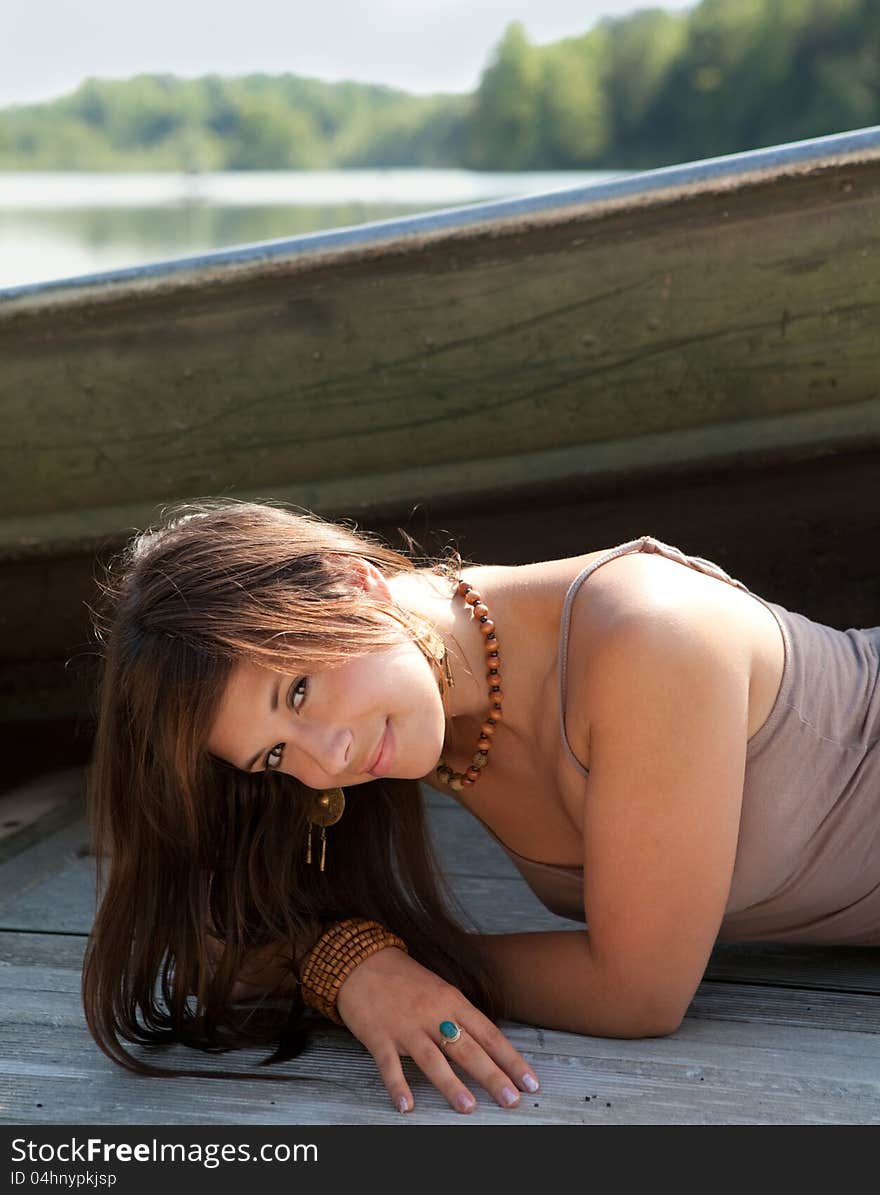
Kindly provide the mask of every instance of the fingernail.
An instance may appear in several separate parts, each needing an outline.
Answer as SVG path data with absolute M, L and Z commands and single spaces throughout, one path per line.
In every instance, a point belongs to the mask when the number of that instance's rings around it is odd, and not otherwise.
M 399 1096 L 397 1103 L 398 1108 L 401 1113 L 405 1113 L 408 1108 L 408 1102 L 406 1096 Z
M 530 1092 L 538 1091 L 539 1085 L 536 1079 L 530 1074 L 526 1073 L 522 1077 L 521 1081 L 524 1087 Z
M 460 1092 L 455 1099 L 456 1106 L 462 1111 L 467 1111 L 475 1106 L 475 1101 L 466 1092 Z
M 511 1086 L 504 1086 L 501 1091 L 501 1096 L 506 1105 L 510 1106 L 517 1102 L 519 1095 Z

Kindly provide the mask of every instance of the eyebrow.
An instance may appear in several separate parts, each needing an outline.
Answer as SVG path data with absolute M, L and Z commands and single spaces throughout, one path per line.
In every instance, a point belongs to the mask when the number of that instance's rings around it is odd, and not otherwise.
M 271 750 L 271 746 L 259 750 L 244 766 L 243 770 L 247 772 L 251 772 L 255 763 L 259 760 L 262 755 L 267 754 Z M 271 697 L 270 707 L 272 712 L 277 711 L 279 698 L 279 690 L 281 682 L 281 676 L 279 673 Z

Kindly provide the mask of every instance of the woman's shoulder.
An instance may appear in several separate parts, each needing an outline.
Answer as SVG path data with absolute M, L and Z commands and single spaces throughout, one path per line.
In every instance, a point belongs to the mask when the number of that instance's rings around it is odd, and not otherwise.
M 658 553 L 632 552 L 609 559 L 586 578 L 573 601 L 567 648 L 567 671 L 572 683 L 567 718 L 573 716 L 573 727 L 590 725 L 590 705 L 601 699 L 601 677 L 594 675 L 603 656 L 602 647 L 610 635 L 638 634 L 643 629 L 654 628 L 656 633 L 683 634 L 710 645 L 724 663 L 746 679 L 750 689 L 748 738 L 759 729 L 771 711 L 783 677 L 786 650 L 779 625 L 767 605 L 748 590 Z
M 594 647 L 596 640 L 616 627 L 672 617 L 712 628 L 720 614 L 742 605 L 742 597 L 750 604 L 755 601 L 749 594 L 718 578 L 701 572 L 659 553 L 634 550 L 613 555 L 615 548 L 605 548 L 579 556 L 547 562 L 546 567 L 556 579 L 556 604 L 568 601 L 571 631 L 580 630 L 584 648 Z
M 568 710 L 593 670 L 603 642 L 612 634 L 645 626 L 665 627 L 717 642 L 719 649 L 738 660 L 742 668 L 750 670 L 759 659 L 781 676 L 784 653 L 779 629 L 768 607 L 746 589 L 656 551 L 644 551 L 634 547 L 620 553 L 618 545 L 594 550 L 584 554 L 505 568 L 505 590 L 517 596 L 507 612 L 517 614 L 512 629 L 519 640 L 542 646 L 554 656 L 554 674 L 565 664 Z
M 725 637 L 725 622 L 732 614 L 740 632 L 754 626 L 756 614 L 759 623 L 774 622 L 773 617 L 759 598 L 727 575 L 720 567 L 670 548 L 670 553 L 633 549 L 613 555 L 618 549 L 613 547 L 547 563 L 557 575 L 566 595 L 570 598 L 572 627 L 577 623 L 587 634 L 600 635 L 621 624 L 637 625 L 641 622 L 677 619 L 710 633 Z

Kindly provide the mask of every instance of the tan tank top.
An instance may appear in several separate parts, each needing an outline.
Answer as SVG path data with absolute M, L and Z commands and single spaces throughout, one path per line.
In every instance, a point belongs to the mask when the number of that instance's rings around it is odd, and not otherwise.
M 841 631 L 817 623 L 758 596 L 715 564 L 646 535 L 614 548 L 579 573 L 567 591 L 560 626 L 560 727 L 563 747 L 583 776 L 590 775 L 571 749 L 565 727 L 567 644 L 573 598 L 581 584 L 603 563 L 631 551 L 655 552 L 743 589 L 771 611 L 780 627 L 786 655 L 780 689 L 769 717 L 748 742 L 740 828 L 731 888 L 719 934 L 719 940 L 780 940 L 832 944 L 880 945 L 880 627 Z M 531 860 L 510 849 L 490 830 L 543 904 L 556 914 L 585 924 L 582 867 L 553 865 Z

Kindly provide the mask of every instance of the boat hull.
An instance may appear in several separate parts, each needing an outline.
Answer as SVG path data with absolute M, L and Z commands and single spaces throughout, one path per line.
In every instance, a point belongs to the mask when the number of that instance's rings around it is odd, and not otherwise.
M 811 485 L 799 472 L 800 499 L 777 488 L 772 511 L 746 497 L 742 476 L 772 478 L 805 466 L 819 482 L 828 460 L 855 453 L 852 501 L 870 505 L 856 519 L 861 534 L 876 535 L 878 506 L 864 463 L 880 448 L 876 323 L 880 288 L 880 133 L 812 142 L 799 154 L 759 153 L 648 174 L 622 183 L 402 220 L 85 279 L 0 292 L 0 455 L 0 721 L 86 717 L 94 652 L 87 625 L 96 561 L 173 501 L 217 494 L 284 500 L 325 515 L 394 529 L 414 512 L 470 536 L 464 550 L 481 559 L 532 559 L 551 554 L 545 521 L 539 518 L 533 537 L 516 531 L 522 509 L 581 511 L 553 541 L 553 554 L 582 552 L 647 532 L 723 563 L 743 532 L 711 507 L 734 501 L 740 518 L 763 521 L 768 547 L 798 568 L 786 531 Z M 700 476 L 713 484 L 699 492 L 710 508 L 661 516 L 657 493 L 682 494 Z M 840 509 L 818 519 L 825 530 L 853 513 Z M 502 534 L 476 532 L 488 510 Z M 764 569 L 756 535 L 751 577 Z M 607 516 L 613 508 L 630 512 L 627 525 Z

